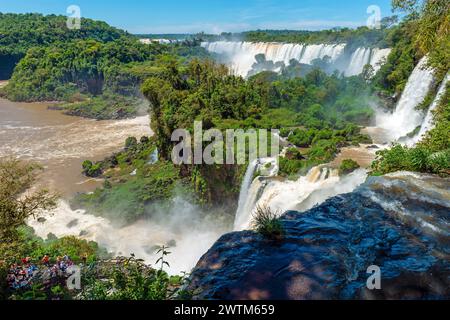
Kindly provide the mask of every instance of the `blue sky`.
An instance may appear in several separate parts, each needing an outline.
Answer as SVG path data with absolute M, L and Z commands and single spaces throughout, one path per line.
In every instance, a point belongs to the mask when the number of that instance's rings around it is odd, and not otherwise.
M 209 33 L 232 32 L 259 29 L 297 29 L 316 30 L 339 26 L 344 27 L 354 27 L 366 24 L 368 17 L 367 8 L 373 4 L 380 8 L 382 17 L 392 15 L 390 7 L 391 0 L 161 0 L 157 1 L 151 0 L 68 0 L 0 0 L 0 12 L 12 12 L 16 13 L 31 12 L 65 14 L 68 6 L 77 4 L 80 8 L 82 16 L 95 19 L 103 20 L 114 26 L 127 30 L 133 33 L 188 33 L 204 31 Z

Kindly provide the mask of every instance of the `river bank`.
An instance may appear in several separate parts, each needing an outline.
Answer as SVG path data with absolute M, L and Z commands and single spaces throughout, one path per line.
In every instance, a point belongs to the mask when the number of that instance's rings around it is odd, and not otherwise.
M 0 157 L 7 157 L 12 156 L 27 161 L 33 161 L 42 165 L 44 169 L 38 181 L 38 186 L 44 186 L 61 194 L 66 200 L 78 192 L 90 192 L 102 182 L 91 179 L 87 179 L 81 173 L 81 164 L 85 159 L 100 160 L 123 147 L 125 140 L 128 136 L 138 137 L 152 135 L 149 125 L 149 116 L 144 116 L 133 119 L 114 121 L 98 121 L 65 115 L 60 111 L 48 110 L 48 103 L 17 103 L 4 99 L 0 99 Z

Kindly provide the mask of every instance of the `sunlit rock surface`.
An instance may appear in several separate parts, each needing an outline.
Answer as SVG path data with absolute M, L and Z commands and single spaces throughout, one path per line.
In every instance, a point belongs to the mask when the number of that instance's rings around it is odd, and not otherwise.
M 194 291 L 194 298 L 199 299 L 437 299 L 450 298 L 450 227 L 450 180 L 432 176 L 407 173 L 399 173 L 383 177 L 372 177 L 354 192 L 333 198 L 306 213 L 288 212 L 283 216 L 282 222 L 286 231 L 285 239 L 279 242 L 268 241 L 256 233 L 248 231 L 224 235 L 201 259 L 192 274 L 189 289 Z M 375 264 L 381 268 L 381 290 L 368 290 L 366 285 L 368 277 L 367 268 Z

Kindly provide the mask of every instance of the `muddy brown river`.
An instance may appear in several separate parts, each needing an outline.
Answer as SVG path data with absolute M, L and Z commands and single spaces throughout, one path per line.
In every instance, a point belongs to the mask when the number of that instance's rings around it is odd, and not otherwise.
M 122 148 L 127 137 L 132 136 L 139 138 L 144 135 L 150 135 L 149 117 L 145 116 L 127 120 L 99 121 L 64 115 L 61 111 L 47 110 L 48 105 L 44 103 L 17 103 L 0 98 L 0 158 L 9 157 L 15 157 L 25 161 L 33 161 L 41 164 L 44 169 L 37 183 L 59 193 L 67 199 L 78 192 L 86 192 L 94 190 L 101 182 L 94 179 L 88 179 L 81 174 L 81 164 L 86 159 L 99 160 Z

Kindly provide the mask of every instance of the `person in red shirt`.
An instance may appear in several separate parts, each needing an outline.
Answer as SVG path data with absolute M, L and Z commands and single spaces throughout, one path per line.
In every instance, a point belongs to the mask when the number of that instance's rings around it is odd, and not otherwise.
M 49 257 L 50 256 L 46 255 L 42 258 L 42 263 L 46 265 L 49 263 Z

